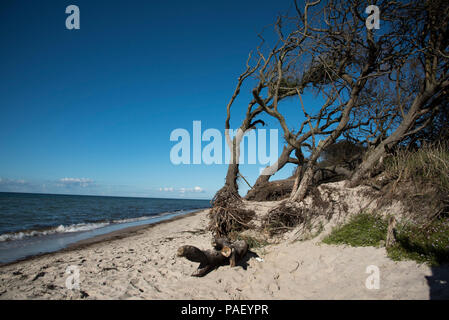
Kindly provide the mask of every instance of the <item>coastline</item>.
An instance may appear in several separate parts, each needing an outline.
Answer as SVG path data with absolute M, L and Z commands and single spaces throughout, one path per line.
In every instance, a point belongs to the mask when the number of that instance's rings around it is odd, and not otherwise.
M 448 276 L 448 268 L 435 269 L 412 261 L 392 261 L 386 255 L 385 248 L 336 246 L 323 244 L 320 236 L 313 239 L 301 241 L 283 241 L 252 250 L 255 254 L 250 256 L 240 265 L 234 268 L 223 266 L 200 278 L 190 276 L 199 265 L 176 255 L 177 249 L 183 245 L 193 245 L 201 249 L 210 249 L 211 234 L 207 230 L 208 220 L 207 209 L 156 224 L 129 229 L 85 242 L 79 243 L 65 250 L 39 256 L 0 267 L 0 299 L 205 299 L 407 299 L 448 299 L 445 284 L 438 284 Z M 380 273 L 380 289 L 372 290 L 366 287 L 368 275 L 365 268 L 372 265 L 378 266 Z M 68 289 L 66 285 L 68 267 L 79 269 L 80 290 Z
M 8 266 L 16 264 L 21 262 L 28 261 L 32 260 L 36 258 L 54 254 L 60 252 L 68 252 L 79 249 L 86 248 L 92 245 L 107 241 L 123 239 L 129 236 L 132 236 L 149 228 L 151 228 L 157 225 L 167 223 L 188 217 L 188 216 L 195 215 L 201 212 L 210 209 L 199 209 L 192 212 L 187 213 L 178 215 L 159 221 L 155 222 L 151 222 L 144 224 L 135 226 L 125 227 L 121 229 L 90 237 L 86 239 L 80 240 L 70 244 L 58 250 L 34 254 L 28 255 L 22 258 L 9 262 L 4 263 L 0 262 L 0 267 Z

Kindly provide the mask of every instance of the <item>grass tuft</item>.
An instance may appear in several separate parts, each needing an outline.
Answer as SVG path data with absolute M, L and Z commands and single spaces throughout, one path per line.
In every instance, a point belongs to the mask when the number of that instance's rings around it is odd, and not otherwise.
M 398 151 L 396 155 L 387 159 L 386 162 L 385 171 L 388 176 L 405 180 L 412 180 L 421 185 L 422 181 L 428 182 L 434 186 L 440 193 L 449 194 L 449 149 L 447 145 L 443 144 L 433 145 L 427 144 L 413 152 L 402 150 Z

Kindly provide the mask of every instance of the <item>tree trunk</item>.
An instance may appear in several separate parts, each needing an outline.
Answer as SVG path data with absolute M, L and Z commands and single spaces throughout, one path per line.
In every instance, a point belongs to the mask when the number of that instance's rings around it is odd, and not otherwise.
M 302 173 L 303 167 L 300 167 L 298 166 L 295 173 L 295 179 L 294 183 L 290 197 L 295 194 L 299 185 L 299 183 L 302 177 Z
M 259 176 L 254 185 L 254 187 L 262 185 L 269 181 L 270 178 L 278 171 L 285 166 L 286 163 L 288 163 L 290 156 L 291 151 L 292 153 L 293 147 L 289 145 L 288 146 L 284 146 L 283 150 L 280 156 L 276 162 L 272 165 L 265 168 Z
M 352 102 L 351 107 L 346 110 L 339 125 L 324 141 L 320 141 L 317 147 L 313 150 L 312 154 L 307 163 L 307 166 L 298 186 L 297 189 L 293 189 L 289 201 L 302 201 L 305 197 L 307 191 L 313 180 L 314 174 L 315 174 L 314 167 L 323 149 L 334 142 L 340 136 L 343 131 L 349 120 L 349 112 L 352 108 Z M 298 182 L 299 180 L 299 174 L 298 176 Z
M 269 181 L 262 185 L 256 188 L 252 188 L 245 197 L 246 200 L 253 201 L 275 201 L 283 199 L 287 197 L 288 198 L 292 191 L 294 180 L 295 179 L 289 178 L 287 179 Z
M 392 216 L 389 220 L 389 222 L 386 240 L 386 247 L 389 248 L 393 246 L 395 244 L 396 240 L 396 235 L 395 237 L 396 231 L 396 219 L 393 217 Z
M 230 157 L 230 161 L 225 181 L 225 187 L 229 189 L 230 192 L 238 196 L 238 190 L 237 179 L 239 171 L 240 144 L 243 138 L 245 132 L 240 128 L 237 132 L 236 136 L 231 140 L 228 130 L 225 134 L 227 143 L 231 153 Z
M 291 153 L 294 149 L 294 147 L 289 144 L 290 145 L 284 146 L 284 147 L 282 152 L 277 161 L 272 165 L 265 168 L 262 172 L 257 179 L 255 184 L 254 184 L 253 188 L 259 187 L 264 184 L 268 182 L 271 177 L 277 172 L 280 170 L 289 162 Z
M 317 146 L 313 151 L 311 156 L 307 164 L 307 168 L 302 178 L 299 186 L 295 193 L 290 197 L 289 201 L 301 201 L 303 200 L 310 185 L 314 174 L 314 166 L 321 153 L 324 148 L 333 143 L 334 143 L 346 128 L 350 118 L 350 114 L 358 99 L 360 92 L 365 85 L 367 81 L 366 75 L 370 73 L 374 58 L 370 57 L 369 61 L 364 67 L 361 74 L 356 83 L 352 88 L 350 98 L 347 102 L 344 108 L 338 125 L 327 138 L 323 141 L 320 140 Z
M 238 194 L 237 176 L 238 176 L 239 169 L 239 165 L 237 164 L 229 164 L 225 182 L 225 186 L 233 193 Z

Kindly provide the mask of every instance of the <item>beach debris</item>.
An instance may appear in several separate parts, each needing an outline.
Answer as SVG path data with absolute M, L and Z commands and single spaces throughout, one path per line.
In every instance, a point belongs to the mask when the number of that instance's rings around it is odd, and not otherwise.
M 296 264 L 297 264 L 295 268 L 294 268 L 290 271 L 289 272 L 289 273 L 293 273 L 294 272 L 298 269 L 301 264 L 302 266 L 302 260 L 300 264 L 300 262 L 296 262 Z
M 179 248 L 177 252 L 177 257 L 184 257 L 190 261 L 195 262 L 199 262 L 200 264 L 197 270 L 191 276 L 201 277 L 220 266 L 228 264 L 232 267 L 235 267 L 238 262 L 245 256 L 248 251 L 248 245 L 246 241 L 242 240 L 231 242 L 224 238 L 217 238 L 212 241 L 213 250 L 201 250 L 196 247 L 189 245 L 185 245 Z
M 47 289 L 51 290 L 55 290 L 56 288 L 57 287 L 53 284 L 47 284 L 46 288 L 47 286 Z
M 45 272 L 41 272 L 37 274 L 32 280 L 33 281 L 37 280 L 38 278 L 42 277 L 47 273 Z
M 105 267 L 100 271 L 108 271 L 113 270 L 118 271 L 118 268 L 116 267 Z

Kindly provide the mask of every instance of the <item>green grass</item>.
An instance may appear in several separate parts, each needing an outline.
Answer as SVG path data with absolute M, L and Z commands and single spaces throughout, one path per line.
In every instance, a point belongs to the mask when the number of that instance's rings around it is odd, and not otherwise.
M 426 182 L 431 184 L 437 188 L 442 193 L 449 193 L 449 149 L 447 145 L 437 144 L 439 145 L 424 145 L 418 150 L 413 152 L 404 150 L 400 150 L 395 156 L 386 159 L 385 173 L 389 176 L 395 178 L 400 178 L 404 180 L 410 179 L 419 184 Z
M 378 246 L 385 240 L 388 224 L 380 215 L 368 213 L 360 213 L 350 219 L 348 223 L 342 226 L 336 228 L 327 236 L 323 240 L 324 243 L 329 244 L 344 244 L 354 246 Z
M 427 263 L 431 265 L 438 265 L 449 262 L 449 219 L 446 217 L 434 221 L 426 226 L 414 225 L 398 225 L 396 233 L 396 244 L 387 250 L 387 254 L 391 259 L 396 261 L 403 260 L 412 260 L 422 263 Z M 388 226 L 387 219 L 377 214 L 362 213 L 353 217 L 349 222 L 342 226 L 336 228 L 322 241 L 327 244 L 344 244 L 354 246 L 379 246 L 385 243 Z
M 388 256 L 394 260 L 414 260 L 418 262 L 423 262 L 428 263 L 431 265 L 438 265 L 449 262 L 449 218 L 437 220 L 427 226 L 399 226 L 397 234 L 397 243 L 392 247 L 388 249 Z

